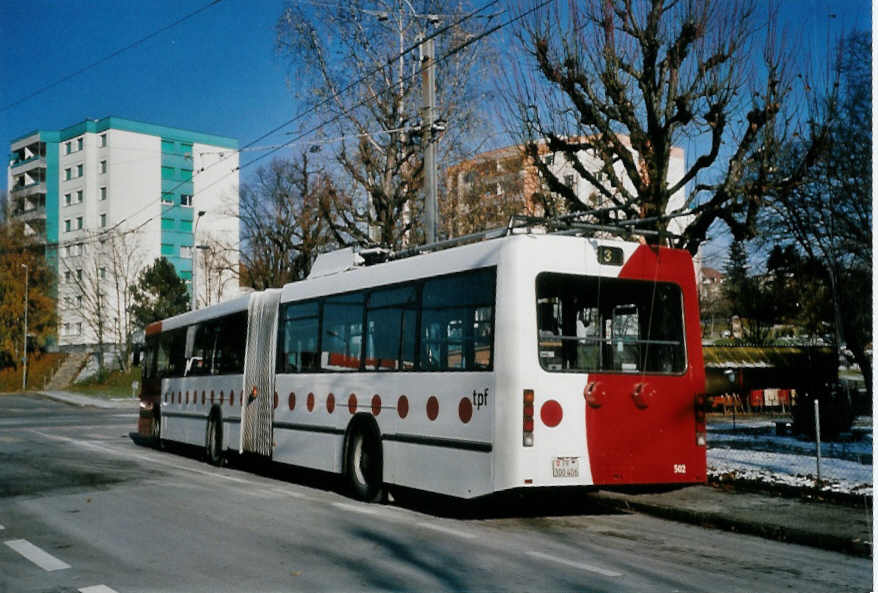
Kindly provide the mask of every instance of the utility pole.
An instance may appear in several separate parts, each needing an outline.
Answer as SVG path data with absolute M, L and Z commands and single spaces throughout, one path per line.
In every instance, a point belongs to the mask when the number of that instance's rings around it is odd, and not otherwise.
M 436 146 L 434 136 L 435 112 L 435 79 L 434 40 L 431 36 L 420 43 L 420 54 L 422 78 L 423 102 L 423 120 L 425 145 L 424 156 L 425 182 L 425 201 L 424 212 L 425 242 L 429 244 L 436 241 L 436 233 L 438 213 L 437 200 Z
M 191 282 L 191 299 L 190 310 L 194 312 L 197 308 L 197 290 L 196 275 L 198 246 L 197 241 L 197 228 L 200 221 L 201 217 L 205 215 L 207 211 L 201 210 L 196 213 L 193 231 L 192 261 Z
M 28 307 L 29 269 L 27 264 L 20 264 L 25 270 L 25 287 L 24 310 L 24 333 L 23 356 L 22 388 L 22 392 L 26 390 L 27 364 L 27 351 L 28 317 Z

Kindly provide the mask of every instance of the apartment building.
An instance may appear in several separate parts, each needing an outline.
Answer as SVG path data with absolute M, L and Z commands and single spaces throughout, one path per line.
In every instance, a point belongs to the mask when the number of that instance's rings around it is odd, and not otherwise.
M 104 343 L 114 343 L 122 334 L 130 301 L 130 288 L 139 271 L 164 255 L 196 294 L 199 307 L 237 294 L 237 280 L 232 271 L 238 268 L 238 144 L 235 139 L 113 117 L 86 120 L 60 130 L 36 130 L 12 141 L 8 169 L 8 219 L 22 222 L 25 233 L 44 243 L 50 266 L 57 271 L 58 345 L 64 350 L 96 344 L 100 333 Z M 205 262 L 217 262 L 221 257 L 223 265 L 207 266 Z M 192 287 L 193 268 L 197 282 Z
M 546 216 L 546 205 L 536 196 L 550 196 L 547 185 L 529 156 L 525 155 L 522 146 L 512 145 L 483 153 L 449 167 L 446 176 L 447 193 L 440 207 L 443 232 L 449 236 L 457 236 L 480 230 L 505 225 L 510 215 L 515 213 L 536 216 Z M 564 154 L 551 152 L 544 142 L 538 146 L 539 158 L 548 166 L 554 176 L 571 188 L 582 203 L 597 209 L 608 205 L 594 186 L 577 172 Z M 682 148 L 674 147 L 671 154 L 667 181 L 673 182 L 682 178 L 685 173 L 685 154 Z M 599 171 L 603 162 L 595 155 L 582 150 L 576 157 L 590 171 Z M 682 189 L 673 195 L 668 205 L 668 212 L 675 211 L 685 205 L 686 192 Z M 671 222 L 668 229 L 679 234 L 685 226 L 686 218 L 682 217 Z M 621 164 L 616 164 L 616 175 L 633 189 Z M 623 143 L 630 146 L 627 137 L 622 137 Z

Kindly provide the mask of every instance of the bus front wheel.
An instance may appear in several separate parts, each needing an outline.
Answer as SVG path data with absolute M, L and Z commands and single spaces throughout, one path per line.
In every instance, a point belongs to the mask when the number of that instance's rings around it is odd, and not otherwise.
M 223 463 L 223 448 L 222 421 L 218 414 L 212 414 L 208 421 L 205 444 L 207 461 L 212 465 L 219 466 Z
M 347 449 L 346 469 L 348 485 L 355 496 L 361 500 L 369 502 L 376 502 L 382 499 L 384 491 L 382 479 L 382 456 L 380 438 L 376 430 L 372 429 L 367 425 L 362 424 L 353 427 L 348 440 Z

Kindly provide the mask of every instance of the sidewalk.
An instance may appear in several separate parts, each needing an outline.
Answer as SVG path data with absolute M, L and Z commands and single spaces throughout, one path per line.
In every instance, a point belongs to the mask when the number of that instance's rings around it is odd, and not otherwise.
M 109 399 L 97 397 L 93 397 L 81 394 L 64 391 L 38 391 L 39 395 L 61 402 L 81 407 L 92 407 L 104 409 L 137 409 L 140 401 L 136 398 L 119 398 Z
M 644 494 L 629 494 L 605 491 L 594 493 L 596 499 L 617 509 L 631 510 L 672 520 L 742 533 L 861 556 L 871 557 L 872 523 L 871 500 L 867 509 L 865 502 L 859 507 L 841 505 L 828 502 L 776 496 L 765 493 L 726 491 L 706 485 L 698 485 L 668 492 Z
M 872 517 L 871 500 L 859 506 L 853 506 L 737 490 L 724 490 L 705 485 L 697 485 L 667 492 L 643 494 L 628 494 L 602 490 L 589 495 L 597 501 L 618 509 L 635 511 L 668 519 L 707 527 L 716 528 L 866 557 L 872 557 Z M 138 399 L 103 399 L 62 391 L 44 391 L 39 394 L 71 405 L 121 409 L 137 409 Z

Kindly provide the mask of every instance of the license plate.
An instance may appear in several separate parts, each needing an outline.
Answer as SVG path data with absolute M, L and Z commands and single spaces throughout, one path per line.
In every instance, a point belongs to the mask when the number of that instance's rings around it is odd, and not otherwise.
M 557 457 L 553 459 L 552 467 L 553 478 L 579 478 L 579 457 Z

